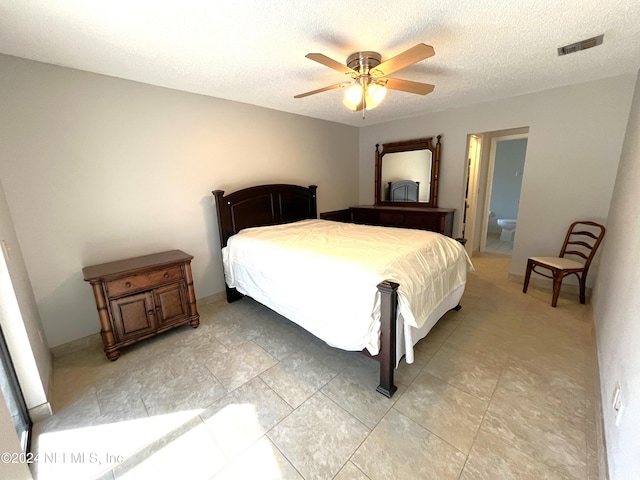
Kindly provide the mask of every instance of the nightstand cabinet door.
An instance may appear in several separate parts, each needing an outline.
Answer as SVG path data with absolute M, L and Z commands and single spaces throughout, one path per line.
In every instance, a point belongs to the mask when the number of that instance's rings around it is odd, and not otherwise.
M 154 290 L 154 296 L 156 311 L 156 316 L 159 326 L 169 325 L 173 323 L 181 320 L 188 316 L 188 306 L 186 289 L 184 283 L 174 283 Z
M 157 324 L 155 316 L 154 302 L 153 295 L 149 292 L 144 292 L 111 301 L 111 310 L 113 318 L 113 324 L 116 341 L 119 342 L 132 339 L 153 333 L 157 329 Z

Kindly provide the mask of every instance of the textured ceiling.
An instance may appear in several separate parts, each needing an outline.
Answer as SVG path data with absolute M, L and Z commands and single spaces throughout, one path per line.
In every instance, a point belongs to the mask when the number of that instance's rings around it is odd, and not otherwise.
M 0 0 L 0 49 L 1 53 L 171 88 L 357 126 L 362 126 L 627 73 L 637 73 L 640 66 L 640 0 L 493 0 L 399 0 L 395 1 L 371 0 L 224 0 Z M 343 81 L 340 73 L 305 58 L 308 52 L 320 52 L 342 63 L 354 51 L 371 50 L 381 52 L 383 61 L 420 42 L 434 46 L 436 55 L 390 76 L 437 85 L 433 93 L 423 96 L 391 90 L 379 108 L 366 113 L 366 119 L 343 106 L 339 89 L 296 100 L 294 95 Z M 604 33 L 604 44 L 595 48 L 559 58 L 556 48 Z

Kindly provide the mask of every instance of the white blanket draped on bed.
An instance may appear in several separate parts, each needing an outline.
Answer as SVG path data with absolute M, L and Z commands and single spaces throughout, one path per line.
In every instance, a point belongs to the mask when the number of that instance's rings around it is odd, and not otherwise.
M 321 220 L 305 220 L 294 223 L 245 229 L 230 238 L 226 247 L 222 249 L 226 283 L 293 321 L 330 345 L 341 349 L 358 351 L 366 348 L 373 356 L 379 353 L 380 311 L 380 296 L 376 286 L 385 279 L 399 283 L 398 296 L 399 312 L 406 325 L 419 330 L 452 291 L 463 291 L 467 271 L 474 269 L 462 245 L 451 238 L 432 232 L 418 230 L 360 225 Z M 413 356 L 408 354 L 407 360 L 410 364 Z

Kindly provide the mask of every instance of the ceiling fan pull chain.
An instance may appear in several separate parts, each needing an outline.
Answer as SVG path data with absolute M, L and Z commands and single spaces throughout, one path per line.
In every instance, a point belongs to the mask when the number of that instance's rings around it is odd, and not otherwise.
M 366 85 L 363 85 L 362 92 L 362 103 L 363 101 L 362 116 L 363 120 L 365 119 L 366 105 Z

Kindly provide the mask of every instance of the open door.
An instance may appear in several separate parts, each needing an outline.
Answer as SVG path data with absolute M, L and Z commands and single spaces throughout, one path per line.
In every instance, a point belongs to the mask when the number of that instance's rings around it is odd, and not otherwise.
M 482 146 L 480 137 L 473 134 L 469 136 L 468 144 L 467 167 L 467 177 L 462 228 L 462 237 L 468 241 L 465 244 L 465 248 L 469 256 L 472 255 L 474 240 L 476 233 L 476 222 L 478 198 L 479 180 L 479 172 Z

